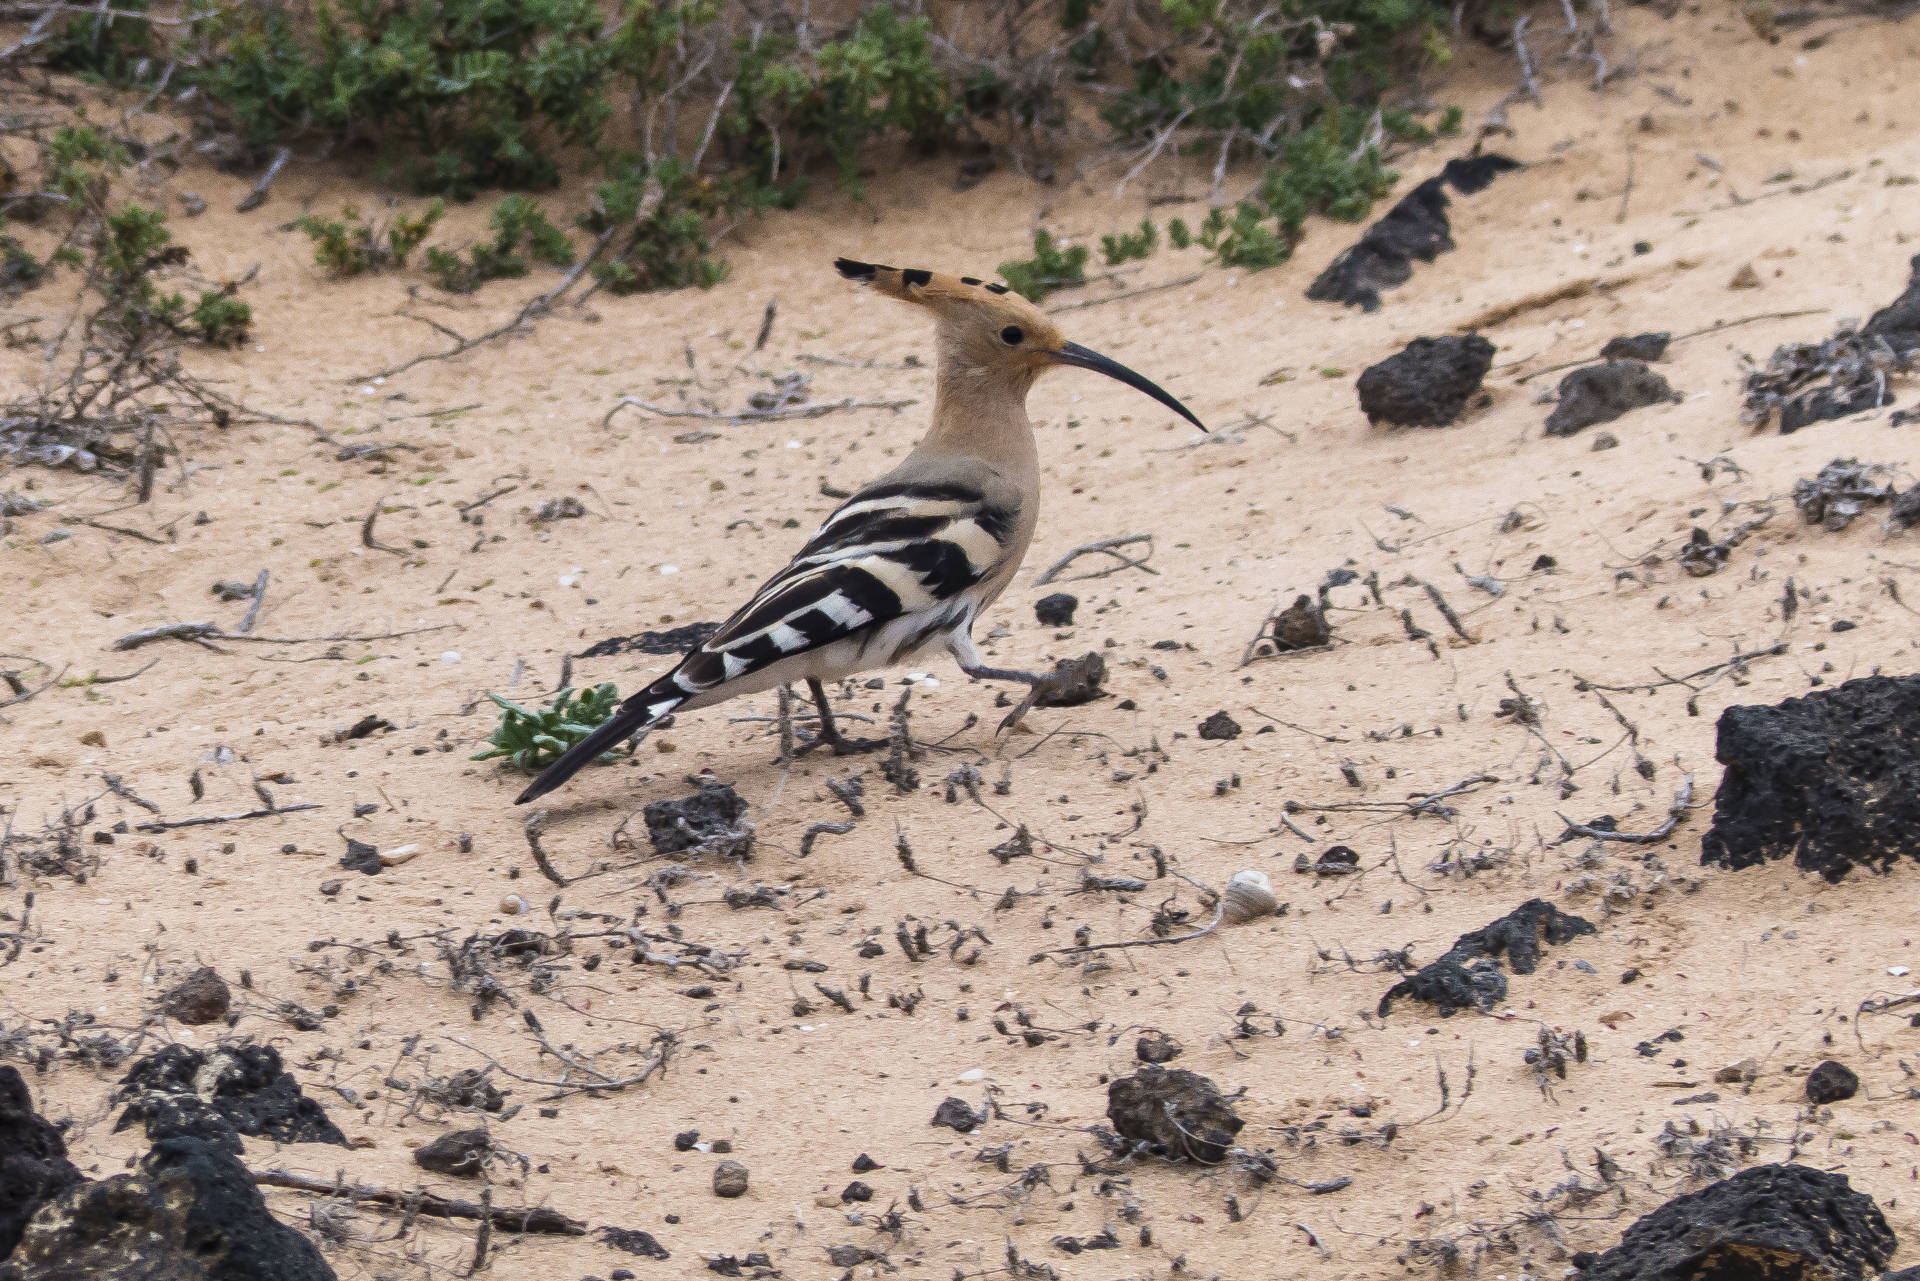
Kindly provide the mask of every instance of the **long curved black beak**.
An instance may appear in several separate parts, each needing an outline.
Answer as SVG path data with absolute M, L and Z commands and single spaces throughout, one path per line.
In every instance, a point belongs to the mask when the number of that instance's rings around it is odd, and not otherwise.
M 1111 359 L 1078 344 L 1067 341 L 1053 357 L 1056 362 L 1101 373 L 1117 380 L 1149 396 L 1180 415 L 1204 432 L 1208 431 L 1197 417 L 1173 396 L 1145 377 Z

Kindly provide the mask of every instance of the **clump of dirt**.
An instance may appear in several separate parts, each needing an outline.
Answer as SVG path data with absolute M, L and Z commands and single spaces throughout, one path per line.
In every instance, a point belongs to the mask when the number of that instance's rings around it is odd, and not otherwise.
M 1560 380 L 1557 405 L 1546 421 L 1546 434 L 1554 436 L 1570 436 L 1589 426 L 1612 421 L 1637 408 L 1682 399 L 1665 380 L 1639 360 L 1627 359 L 1576 369 Z
M 729 784 L 701 783 L 694 794 L 677 800 L 649 803 L 642 812 L 653 849 L 662 856 L 692 850 L 702 853 L 718 853 L 726 857 L 746 857 L 753 847 L 753 825 L 742 821 L 750 806 Z
M 485 1127 L 448 1132 L 414 1150 L 413 1159 L 422 1169 L 454 1177 L 479 1177 L 492 1150 L 490 1137 Z
M 1056 627 L 1067 627 L 1072 625 L 1079 602 L 1077 598 L 1069 593 L 1059 592 L 1043 597 L 1035 603 L 1036 620 L 1043 626 Z
M 663 1260 L 671 1258 L 671 1252 L 650 1233 L 644 1230 L 605 1226 L 595 1230 L 601 1241 L 610 1247 L 641 1257 Z
M 65 1281 L 83 1276 L 91 1281 L 157 1281 L 176 1278 L 243 1279 L 272 1277 L 279 1281 L 335 1281 L 335 1274 L 311 1241 L 273 1217 L 245 1167 L 219 1144 L 192 1138 L 168 1138 L 156 1143 L 135 1172 L 77 1184 L 37 1213 L 8 1262 L 0 1266 L 0 1281 Z
M 1885 871 L 1900 857 L 1920 859 L 1920 741 L 1913 729 L 1920 721 L 1920 676 L 1859 678 L 1772 706 L 1736 706 L 1725 709 L 1717 725 L 1716 758 L 1724 767 L 1713 823 L 1703 840 L 1701 862 L 1738 870 L 1792 854 L 1798 867 L 1837 882 L 1855 865 Z
M 1378 1004 L 1378 1016 L 1386 1017 L 1395 999 L 1406 997 L 1434 1004 L 1443 1018 L 1470 1007 L 1485 1012 L 1507 995 L 1507 980 L 1495 958 L 1503 953 L 1514 974 L 1533 974 L 1540 959 L 1543 944 L 1559 946 L 1578 936 L 1596 934 L 1596 927 L 1583 918 L 1561 912 L 1545 900 L 1536 898 L 1525 902 L 1507 915 L 1460 936 L 1447 953 L 1387 990 Z
M 969 1133 L 985 1123 L 986 1117 L 984 1113 L 976 1111 L 963 1100 L 949 1095 L 938 1106 L 930 1123 L 934 1127 L 950 1128 L 961 1134 Z
M 1444 187 L 1450 183 L 1460 194 L 1474 194 L 1486 188 L 1499 173 L 1521 168 L 1521 163 L 1493 152 L 1474 157 L 1461 157 L 1448 161 L 1440 174 L 1419 184 L 1363 233 L 1359 241 L 1336 257 L 1306 291 L 1308 299 L 1359 306 L 1368 313 L 1380 309 L 1381 291 L 1394 288 L 1411 278 L 1413 260 L 1432 262 L 1439 254 L 1455 248 L 1446 211 L 1449 203 Z
M 1629 359 L 1645 362 L 1654 362 L 1662 359 L 1671 341 L 1670 333 L 1663 331 L 1630 335 L 1621 335 L 1609 340 L 1601 349 L 1600 356 L 1605 361 L 1625 360 Z
M 1242 727 L 1223 709 L 1209 716 L 1199 723 L 1197 733 L 1202 740 L 1227 741 L 1238 738 L 1242 732 Z
M 1096 651 L 1091 651 L 1079 658 L 1059 660 L 1045 680 L 1034 687 L 1033 705 L 1041 707 L 1070 707 L 1083 705 L 1101 696 L 1104 692 L 1103 684 L 1107 665 L 1104 657 Z
M 1616 1247 L 1598 1255 L 1574 1255 L 1580 1281 L 1732 1281 L 1736 1278 L 1765 1278 L 1769 1281 L 1857 1281 L 1887 1265 L 1896 1247 L 1896 1238 L 1872 1198 L 1851 1188 L 1847 1177 L 1796 1164 L 1756 1166 L 1690 1194 L 1677 1197 L 1632 1224 Z
M 53 1200 L 85 1179 L 69 1159 L 59 1130 L 34 1111 L 30 1093 L 18 1071 L 10 1066 L 0 1065 L 0 1260 L 5 1260 L 18 1244 L 29 1221 L 41 1204 Z
M 303 1094 L 294 1078 L 284 1070 L 279 1052 L 270 1046 L 243 1044 L 204 1050 L 174 1043 L 138 1060 L 122 1079 L 113 1101 L 127 1104 L 115 1127 L 116 1132 L 142 1122 L 151 1140 L 184 1136 L 211 1142 L 234 1154 L 242 1150 L 238 1136 L 257 1136 L 284 1143 L 319 1142 L 347 1146 L 347 1139 L 316 1102 Z
M 1910 279 L 1904 293 L 1857 330 L 1845 324 L 1824 342 L 1785 344 L 1775 349 L 1764 368 L 1748 371 L 1742 420 L 1756 427 L 1777 416 L 1781 434 L 1789 434 L 1811 424 L 1889 405 L 1895 397 L 1889 386 L 1894 375 L 1912 370 L 1920 349 L 1920 254 L 1910 261 Z
M 231 1008 L 231 988 L 212 967 L 200 967 L 163 995 L 159 1006 L 168 1016 L 188 1025 L 203 1025 L 224 1019 Z
M 1836 532 L 1845 528 L 1862 514 L 1866 506 L 1879 503 L 1891 503 L 1899 494 L 1896 486 L 1890 483 L 1896 471 L 1891 465 L 1862 463 L 1852 458 L 1837 458 L 1825 465 L 1815 477 L 1796 480 L 1790 496 L 1804 521 Z
M 1401 426 L 1444 427 L 1455 421 L 1471 397 L 1479 391 L 1497 350 L 1489 340 L 1476 335 L 1415 338 L 1400 352 L 1364 370 L 1356 382 L 1361 407 L 1371 423 L 1389 422 Z
M 1853 1098 L 1859 1088 L 1859 1078 L 1854 1071 L 1836 1060 L 1824 1060 L 1809 1073 L 1805 1083 L 1805 1093 L 1810 1104 L 1821 1105 Z
M 705 642 L 720 627 L 718 622 L 697 622 L 665 630 L 657 631 L 649 630 L 629 636 L 616 636 L 599 641 L 575 656 L 579 658 L 611 657 L 631 653 L 638 653 L 661 656 L 683 654 Z
M 1142 1150 L 1174 1160 L 1190 1160 L 1209 1165 L 1224 1161 L 1244 1123 L 1211 1080 L 1194 1072 L 1148 1064 L 1134 1075 L 1115 1079 L 1109 1084 L 1107 1116 L 1120 1136 Z
M 1135 1050 L 1137 1059 L 1146 1064 L 1164 1064 L 1184 1053 L 1184 1048 L 1177 1038 L 1158 1030 L 1150 1030 L 1137 1037 Z

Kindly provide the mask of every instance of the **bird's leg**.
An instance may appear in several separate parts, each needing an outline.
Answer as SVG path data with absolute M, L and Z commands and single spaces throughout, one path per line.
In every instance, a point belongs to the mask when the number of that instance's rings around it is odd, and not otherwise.
M 839 733 L 824 687 L 817 678 L 808 678 L 808 688 L 818 711 L 820 728 L 816 735 L 797 749 L 794 756 L 802 756 L 823 745 L 831 749 L 835 756 L 855 755 L 885 749 L 889 744 L 888 739 L 849 739 Z
M 962 672 L 976 679 L 1020 683 L 1029 687 L 1025 696 L 1001 722 L 996 732 L 1005 732 L 1015 727 L 1042 695 L 1058 687 L 1059 677 L 1054 673 L 1039 673 L 987 667 L 967 634 L 961 632 L 949 645 Z

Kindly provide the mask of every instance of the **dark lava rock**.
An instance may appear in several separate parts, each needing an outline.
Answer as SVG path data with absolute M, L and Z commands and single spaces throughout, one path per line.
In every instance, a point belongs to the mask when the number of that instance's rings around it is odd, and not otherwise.
M 856 1157 L 852 1163 L 852 1168 L 855 1173 L 864 1173 L 884 1167 L 864 1152 Z
M 1723 711 L 1717 727 L 1716 758 L 1724 767 L 1712 826 L 1703 839 L 1701 861 L 1736 870 L 1792 854 L 1798 867 L 1837 882 L 1856 864 L 1884 872 L 1902 856 L 1920 859 L 1920 695 L 1920 676 L 1859 678 L 1772 706 L 1734 706 Z
M 749 1188 L 749 1170 L 741 1163 L 730 1159 L 720 1163 L 714 1170 L 712 1176 L 712 1189 L 717 1196 L 730 1199 L 743 1196 Z
M 1164 1064 L 1184 1053 L 1184 1048 L 1178 1040 L 1169 1034 L 1156 1030 L 1151 1030 L 1140 1035 L 1136 1042 L 1136 1056 L 1140 1062 L 1148 1064 Z
M 1603 346 L 1600 355 L 1603 360 L 1610 361 L 1627 359 L 1649 362 L 1661 360 L 1671 340 L 1669 332 L 1661 331 L 1629 336 L 1618 336 L 1610 340 Z
M 1057 661 L 1053 672 L 1040 684 L 1035 686 L 1034 705 L 1041 707 L 1069 707 L 1082 705 L 1104 695 L 1103 685 L 1107 665 L 1104 657 L 1096 651 L 1090 651 L 1078 659 L 1065 659 Z
M 1380 292 L 1403 284 L 1412 275 L 1412 260 L 1432 262 L 1439 253 L 1454 249 L 1444 187 L 1450 183 L 1460 194 L 1473 194 L 1486 188 L 1497 174 L 1522 167 L 1519 162 L 1495 153 L 1449 160 L 1440 174 L 1417 185 L 1364 233 L 1357 243 L 1337 256 L 1309 287 L 1307 298 L 1359 306 L 1368 313 L 1380 309 Z
M 1073 624 L 1075 612 L 1079 603 L 1076 597 L 1068 593 L 1060 592 L 1041 598 L 1035 605 L 1036 618 L 1041 625 L 1052 627 L 1067 627 Z
M 1197 732 L 1199 737 L 1204 740 L 1224 741 L 1235 739 L 1243 732 L 1241 726 L 1223 709 L 1208 717 L 1199 724 Z
M 674 1140 L 674 1147 L 676 1151 L 683 1152 L 692 1150 L 699 1141 L 699 1131 L 695 1129 L 676 1133 Z
M 1853 1098 L 1859 1088 L 1859 1078 L 1853 1070 L 1836 1060 L 1824 1060 L 1809 1073 L 1805 1083 L 1805 1093 L 1810 1104 L 1821 1105 Z
M 425 1170 L 454 1177 L 470 1178 L 479 1176 L 492 1149 L 491 1141 L 487 1129 L 475 1128 L 444 1134 L 416 1150 L 413 1155 L 414 1162 Z
M 1584 1262 L 1578 1281 L 1858 1281 L 1885 1266 L 1896 1248 L 1896 1238 L 1871 1198 L 1853 1190 L 1845 1176 L 1790 1164 L 1755 1166 L 1694 1193 L 1679 1196 L 1634 1222 L 1616 1247 Z
M 150 1140 L 184 1136 L 206 1140 L 234 1154 L 242 1150 L 237 1135 L 256 1136 L 283 1143 L 321 1142 L 347 1146 L 347 1139 L 316 1102 L 304 1095 L 273 1047 L 245 1044 L 202 1050 L 175 1043 L 137 1061 L 122 1079 L 113 1100 L 128 1105 L 115 1125 L 115 1132 L 143 1122 Z
M 202 1025 L 222 1020 L 230 1010 L 232 996 L 229 986 L 212 967 L 200 967 L 160 997 L 160 1009 L 170 1017 L 188 1025 Z
M 0 1267 L 0 1281 L 335 1281 L 335 1275 L 313 1243 L 272 1216 L 251 1177 L 237 1159 L 214 1144 L 187 1137 L 157 1141 L 136 1171 L 74 1186 L 38 1212 L 9 1260 Z
M 1903 294 L 1856 331 L 1844 326 L 1825 342 L 1784 344 L 1775 349 L 1764 368 L 1750 372 L 1745 379 L 1743 420 L 1753 425 L 1763 424 L 1777 414 L 1780 433 L 1788 434 L 1819 421 L 1842 417 L 1893 403 L 1887 372 L 1912 368 L 1920 354 L 1920 254 L 1910 260 L 1910 279 Z
M 657 854 L 670 855 L 698 847 L 719 847 L 724 856 L 743 856 L 752 848 L 753 828 L 740 822 L 750 806 L 730 785 L 704 783 L 695 794 L 678 800 L 650 802 L 642 811 L 651 843 Z
M 1107 1116 L 1121 1136 L 1151 1152 L 1175 1160 L 1190 1159 L 1207 1165 L 1223 1162 L 1244 1122 L 1208 1078 L 1184 1069 L 1171 1069 L 1149 1064 L 1131 1076 L 1117 1078 L 1109 1084 Z
M 849 1244 L 826 1248 L 832 1266 L 840 1268 L 851 1268 L 863 1263 L 877 1260 L 880 1256 L 864 1248 Z
M 872 1188 L 864 1182 L 856 1180 L 849 1183 L 839 1196 L 843 1203 L 863 1203 L 871 1201 L 874 1194 Z
M 0 1064 L 0 1260 L 5 1260 L 17 1245 L 29 1219 L 43 1202 L 51 1201 L 85 1179 L 69 1160 L 60 1131 L 34 1111 L 30 1094 L 17 1069 Z
M 366 875 L 377 875 L 383 868 L 375 845 L 350 838 L 346 838 L 347 849 L 339 864 L 345 870 L 356 871 Z
M 1273 652 L 1293 652 L 1321 647 L 1331 642 L 1331 629 L 1322 605 L 1310 596 L 1302 594 L 1297 596 L 1293 604 L 1275 616 L 1271 632 L 1256 639 L 1256 654 L 1262 646 L 1271 645 Z
M 1836 532 L 1844 529 L 1862 514 L 1867 505 L 1893 501 L 1898 493 L 1893 481 L 1895 469 L 1887 464 L 1864 464 L 1853 458 L 1837 458 L 1825 465 L 1815 477 L 1796 480 L 1791 491 L 1792 500 L 1806 524 L 1820 524 L 1828 530 Z
M 720 626 L 715 622 L 698 622 L 662 631 L 645 631 L 632 636 L 617 636 L 600 641 L 575 656 L 581 658 L 611 657 L 631 653 L 655 655 L 681 655 L 705 642 Z
M 1637 408 L 1680 399 L 1664 378 L 1637 360 L 1614 360 L 1604 364 L 1574 369 L 1563 378 L 1558 388 L 1558 403 L 1547 419 L 1545 429 L 1551 436 L 1570 436 L 1591 425 L 1612 421 Z
M 931 1126 L 950 1128 L 960 1133 L 969 1133 L 983 1124 L 987 1118 L 984 1112 L 976 1112 L 965 1101 L 949 1095 L 937 1108 L 931 1122 Z
M 1323 878 L 1353 875 L 1359 871 L 1360 858 L 1357 852 L 1344 845 L 1335 845 L 1322 852 L 1316 859 L 1309 860 L 1304 853 L 1296 858 L 1295 871 L 1301 873 L 1311 872 Z
M 1378 1015 L 1385 1018 L 1394 1000 L 1405 997 L 1434 1004 L 1443 1018 L 1468 1007 L 1484 1012 L 1507 995 L 1507 981 L 1494 957 L 1504 954 L 1514 974 L 1528 975 L 1536 970 L 1544 944 L 1559 946 L 1578 936 L 1596 934 L 1596 927 L 1582 918 L 1564 913 L 1538 897 L 1524 903 L 1507 915 L 1460 936 L 1446 954 L 1390 988 L 1380 999 Z
M 1917 484 L 1893 501 L 1889 511 L 1887 523 L 1890 529 L 1905 530 L 1920 524 L 1920 484 Z
M 609 1246 L 637 1256 L 661 1260 L 670 1259 L 671 1253 L 650 1234 L 643 1230 L 605 1226 L 595 1230 L 601 1241 Z
M 1441 427 L 1451 424 L 1478 390 L 1493 361 L 1495 346 L 1478 334 L 1414 339 L 1400 352 L 1363 371 L 1356 383 L 1361 408 L 1371 423 L 1387 422 L 1403 426 Z

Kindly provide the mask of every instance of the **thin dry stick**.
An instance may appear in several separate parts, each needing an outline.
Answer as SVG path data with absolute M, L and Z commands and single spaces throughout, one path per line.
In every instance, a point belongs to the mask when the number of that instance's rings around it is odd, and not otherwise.
M 404 551 L 378 542 L 374 537 L 374 526 L 386 500 L 384 495 L 373 506 L 363 521 L 361 531 L 361 543 L 363 547 L 398 555 L 405 555 Z
M 1122 563 L 1104 570 L 1078 575 L 1072 581 L 1104 577 L 1128 568 L 1137 568 L 1158 576 L 1158 572 L 1145 563 L 1154 550 L 1152 534 L 1138 534 L 1115 537 L 1083 545 L 1072 550 L 1052 565 L 1034 581 L 1034 586 L 1044 586 L 1051 582 L 1076 559 L 1083 555 L 1101 553 L 1111 556 Z M 1136 559 L 1121 553 L 1116 549 L 1140 542 L 1147 543 L 1147 553 Z
M 359 643 L 400 638 L 450 629 L 455 624 L 444 624 L 379 634 L 335 634 L 311 637 L 267 637 L 226 633 L 213 623 L 190 622 L 167 624 L 131 633 L 116 640 L 111 647 L 116 650 L 131 650 L 154 641 L 166 639 L 190 640 L 217 649 L 208 643 L 208 637 L 234 642 L 247 642 L 267 644 L 293 644 L 342 642 Z M 107 683 L 129 679 L 147 669 L 143 668 L 127 676 L 96 679 L 90 683 Z
M 825 404 L 790 406 L 767 410 L 748 409 L 730 413 L 664 407 L 631 397 L 622 396 L 602 419 L 603 428 L 609 426 L 614 416 L 623 408 L 638 408 L 660 417 L 720 421 L 735 425 L 763 422 L 820 418 L 837 412 L 872 409 L 899 410 L 917 403 L 915 399 L 884 401 L 860 401 L 850 398 Z
M 1693 776 L 1688 773 L 1677 791 L 1664 821 L 1654 829 L 1645 833 L 1626 833 L 1573 822 L 1564 815 L 1556 813 L 1566 824 L 1567 831 L 1555 844 L 1576 838 L 1585 838 L 1634 844 L 1653 844 L 1666 840 L 1689 810 L 1692 798 Z
M 541 830 L 547 817 L 546 810 L 538 810 L 528 817 L 524 826 L 524 832 L 534 863 L 544 876 L 556 885 L 565 888 L 569 883 L 569 879 L 559 873 L 550 860 L 541 842 Z
M 243 619 L 239 625 L 238 631 L 243 634 L 251 632 L 264 599 L 265 592 L 269 581 L 269 569 L 262 568 L 256 580 L 252 595 L 252 601 Z
M 1214 917 L 1204 928 L 1184 934 L 1158 938 L 1130 940 L 1095 944 L 1075 945 L 1041 951 L 1030 956 L 1029 963 L 1037 962 L 1048 956 L 1059 954 L 1073 955 L 1102 950 L 1118 949 L 1179 943 L 1203 937 L 1213 932 L 1222 921 L 1225 907 L 1225 898 L 1217 898 Z
M 1692 338 L 1711 334 L 1761 321 L 1790 319 L 1829 312 L 1830 308 L 1809 308 L 1794 310 L 1762 313 L 1724 322 L 1672 336 L 1669 340 L 1669 345 Z M 1597 355 L 1559 363 L 1531 371 L 1516 378 L 1515 383 L 1523 383 L 1533 378 L 1585 365 L 1599 362 L 1603 358 Z
M 1614 692 L 1650 692 L 1671 685 L 1679 685 L 1691 689 L 1690 681 L 1761 657 L 1774 656 L 1786 652 L 1788 642 L 1780 641 L 1762 649 L 1744 653 L 1737 653 L 1731 658 L 1679 677 L 1663 676 L 1662 681 L 1628 685 L 1611 685 L 1590 681 L 1575 674 L 1575 690 L 1584 692 L 1590 689 Z
M 1193 284 L 1202 278 L 1202 273 L 1195 273 L 1161 283 L 1137 288 L 1101 297 L 1085 299 L 1049 309 L 1050 314 L 1054 314 L 1097 306 Z
M 136 830 L 144 832 L 162 832 L 170 830 L 261 818 L 321 808 L 318 803 L 301 803 L 292 805 L 264 808 L 241 813 L 200 817 L 184 820 L 148 822 L 136 825 Z
M 493 1190 L 490 1185 L 482 1188 L 481 1201 L 481 1212 L 477 1229 L 473 1259 L 467 1275 L 473 1275 L 487 1268 L 492 1225 L 492 1202 Z
M 494 1207 L 456 1200 L 418 1189 L 407 1192 L 374 1186 L 348 1183 L 342 1178 L 330 1181 L 275 1168 L 248 1171 L 256 1184 L 280 1187 L 389 1207 L 432 1218 L 475 1220 L 483 1218 L 506 1231 L 581 1236 L 586 1234 L 587 1225 L 548 1207 Z

